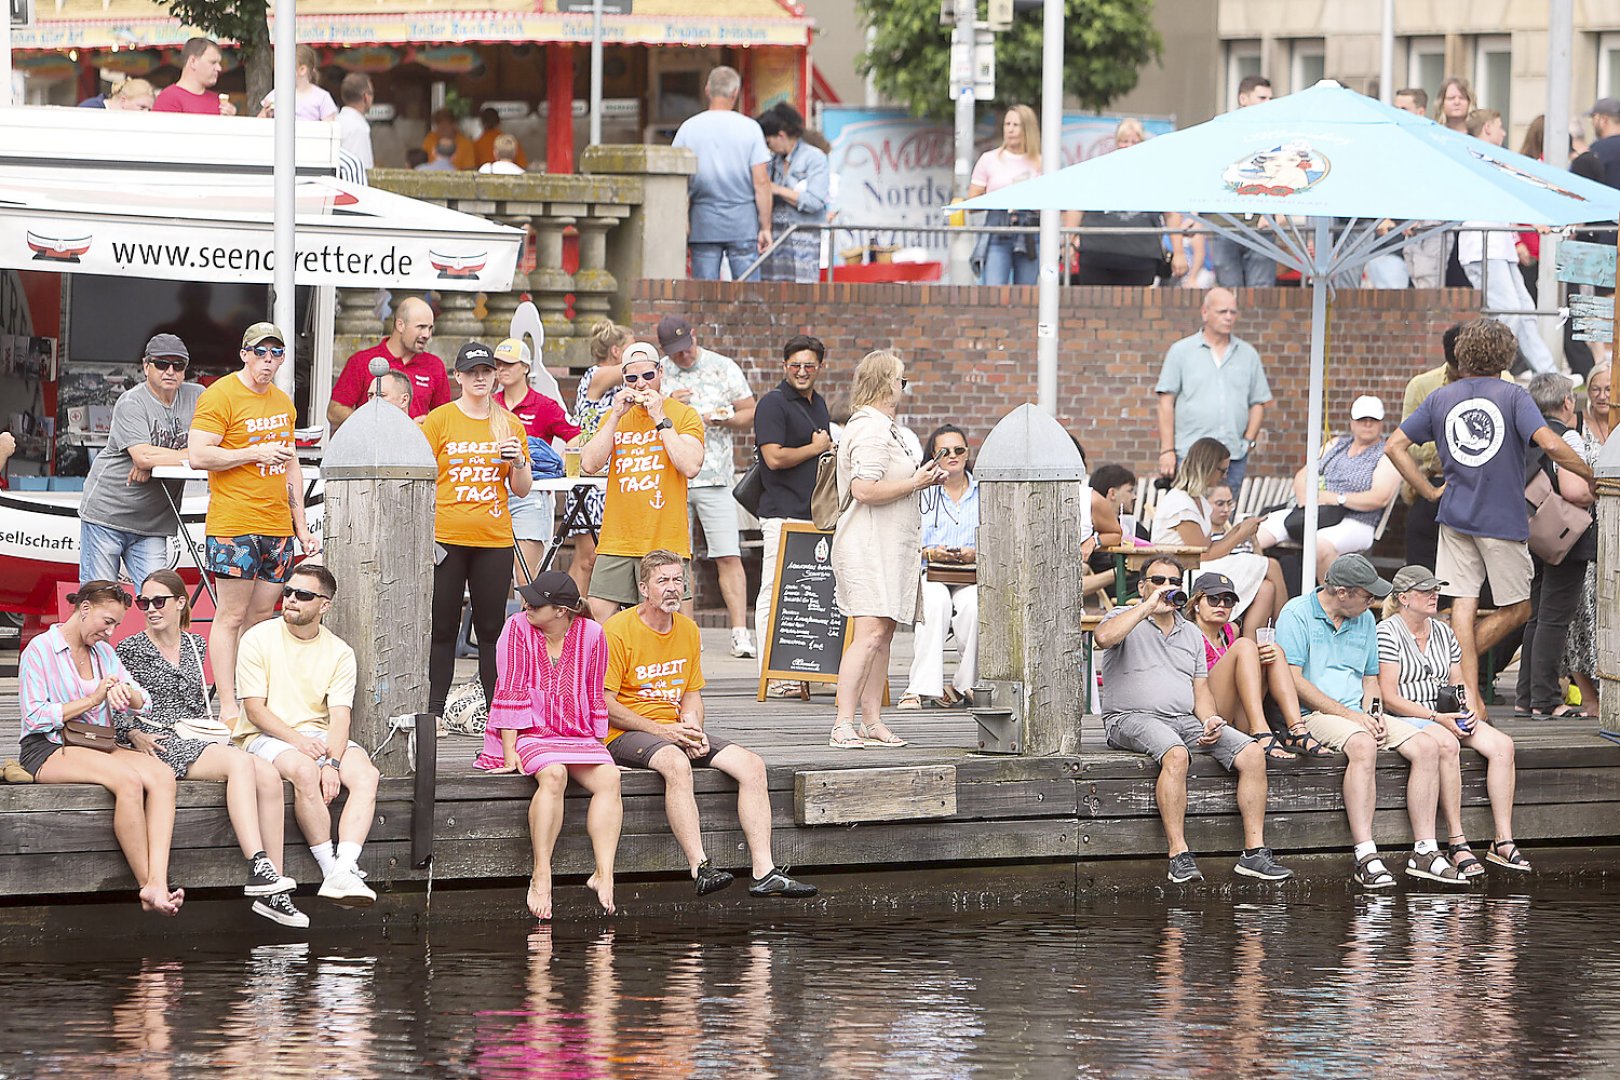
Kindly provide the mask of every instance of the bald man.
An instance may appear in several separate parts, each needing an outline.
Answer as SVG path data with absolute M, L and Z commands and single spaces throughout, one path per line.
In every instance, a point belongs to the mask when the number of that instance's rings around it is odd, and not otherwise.
M 392 333 L 374 347 L 357 352 L 348 359 L 333 389 L 327 412 L 328 423 L 333 432 L 366 400 L 371 387 L 370 360 L 379 357 L 385 359 L 392 370 L 401 372 L 411 383 L 411 391 L 408 414 L 419 423 L 432 409 L 449 402 L 452 396 L 444 362 L 441 358 L 427 351 L 434 332 L 434 315 L 430 306 L 419 297 L 406 297 L 396 307 Z
M 1262 429 L 1264 405 L 1273 400 L 1261 361 L 1254 347 L 1233 334 L 1239 310 L 1233 291 L 1217 287 L 1207 292 L 1201 310 L 1202 330 L 1174 343 L 1167 352 L 1156 387 L 1159 440 L 1157 465 L 1160 477 L 1174 477 L 1180 460 L 1199 438 L 1211 437 L 1226 445 L 1231 456 L 1227 479 L 1235 494 L 1240 492 L 1250 450 Z

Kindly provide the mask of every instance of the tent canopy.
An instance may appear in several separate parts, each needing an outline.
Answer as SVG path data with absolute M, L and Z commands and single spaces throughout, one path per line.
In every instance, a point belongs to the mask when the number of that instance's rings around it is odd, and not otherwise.
M 0 267 L 211 282 L 273 283 L 272 120 L 37 108 L 0 110 Z M 524 237 L 522 231 L 417 200 L 336 179 L 338 132 L 333 124 L 298 123 L 297 284 L 419 290 L 502 291 L 509 289 Z

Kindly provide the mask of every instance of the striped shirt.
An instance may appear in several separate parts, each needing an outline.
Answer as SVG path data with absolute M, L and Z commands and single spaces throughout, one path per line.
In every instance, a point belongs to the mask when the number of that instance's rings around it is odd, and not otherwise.
M 969 475 L 969 489 L 960 502 L 953 501 L 941 485 L 924 490 L 921 501 L 922 547 L 976 548 L 976 532 L 979 521 L 978 482 Z
M 1452 665 L 1461 663 L 1462 655 L 1459 645 L 1450 627 L 1442 621 L 1430 618 L 1427 648 L 1420 650 L 1412 633 L 1398 614 L 1383 621 L 1377 627 L 1378 656 L 1380 663 L 1394 663 L 1398 665 L 1398 691 L 1401 696 L 1429 710 L 1434 708 L 1441 685 L 1451 685 L 1449 672 Z
M 53 742 L 62 743 L 63 706 L 90 695 L 101 678 L 111 676 L 129 684 L 134 682 L 111 645 L 104 640 L 91 648 L 93 678 L 85 681 L 75 668 L 70 647 L 59 625 L 54 625 L 30 643 L 22 656 L 19 667 L 19 696 L 21 711 L 20 738 L 43 733 Z M 111 727 L 113 723 L 111 707 L 105 701 L 76 719 Z M 143 703 L 134 713 L 144 717 L 150 709 L 150 697 L 142 691 Z

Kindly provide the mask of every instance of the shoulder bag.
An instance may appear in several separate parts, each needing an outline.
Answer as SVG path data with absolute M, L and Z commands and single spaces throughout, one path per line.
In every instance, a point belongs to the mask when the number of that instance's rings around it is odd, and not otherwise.
M 78 719 L 64 721 L 62 728 L 62 738 L 64 745 L 110 753 L 117 748 L 115 727 Z M 97 658 L 95 649 L 92 645 L 90 652 L 93 673 L 98 684 L 102 676 L 102 670 Z
M 1590 512 L 1571 503 L 1558 494 L 1545 469 L 1538 468 L 1524 490 L 1524 496 L 1531 508 L 1529 546 L 1531 553 L 1549 565 L 1560 565 L 1590 528 L 1594 520 Z
M 763 494 L 763 462 L 759 451 L 756 446 L 752 463 L 732 489 L 734 500 L 751 515 L 757 518 L 760 504 Z
M 824 453 L 818 458 L 816 478 L 811 501 L 811 519 L 816 528 L 825 531 L 835 530 L 839 520 L 852 501 L 852 490 L 840 497 L 838 489 L 837 466 L 838 451 L 835 449 Z
M 212 713 L 211 689 L 208 684 L 200 653 L 193 639 L 188 633 L 182 633 L 183 640 L 190 646 L 205 696 L 205 713 L 199 718 L 177 720 L 174 725 L 174 733 L 181 738 L 217 743 L 224 743 L 230 740 L 232 733 L 228 727 Z

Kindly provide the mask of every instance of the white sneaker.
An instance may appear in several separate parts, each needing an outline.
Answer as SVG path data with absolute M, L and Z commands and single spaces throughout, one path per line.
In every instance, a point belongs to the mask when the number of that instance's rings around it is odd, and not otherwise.
M 738 627 L 731 630 L 732 644 L 732 656 L 740 658 L 753 658 L 757 654 L 748 629 Z
M 340 864 L 326 876 L 317 894 L 321 898 L 329 900 L 343 906 L 368 906 L 376 901 L 376 893 L 364 884 L 352 866 Z

